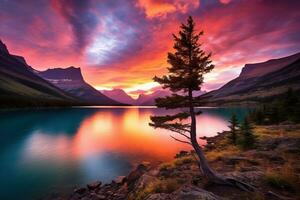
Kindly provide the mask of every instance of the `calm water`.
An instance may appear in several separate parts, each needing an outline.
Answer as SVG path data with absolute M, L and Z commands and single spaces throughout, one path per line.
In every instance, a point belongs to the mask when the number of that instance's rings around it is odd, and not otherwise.
M 82 108 L 6 111 L 0 112 L 0 130 L 1 134 L 0 147 L 0 199 L 32 199 L 36 199 L 57 191 L 70 191 L 75 185 L 79 186 L 97 180 L 108 182 L 120 175 L 125 175 L 138 163 L 145 161 L 153 162 L 171 160 L 179 150 L 190 149 L 187 145 L 176 142 L 169 137 L 170 132 L 159 129 L 155 130 L 148 126 L 150 115 L 166 114 L 165 110 L 154 108 L 104 107 Z M 203 114 L 197 118 L 198 136 L 214 136 L 218 131 L 226 130 L 231 113 L 235 112 L 239 118 L 245 117 L 247 109 L 201 108 Z

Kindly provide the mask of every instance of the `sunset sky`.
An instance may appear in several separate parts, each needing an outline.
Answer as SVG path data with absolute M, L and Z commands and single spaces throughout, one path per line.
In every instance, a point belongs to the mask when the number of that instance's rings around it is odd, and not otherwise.
M 189 15 L 194 17 L 199 31 L 204 30 L 205 34 L 202 40 L 205 50 L 213 53 L 213 60 L 216 66 L 212 73 L 206 75 L 204 90 L 216 89 L 238 75 L 244 64 L 263 61 L 289 55 L 300 51 L 300 0 L 294 0 L 0 0 L 0 38 L 8 47 L 11 53 L 24 56 L 29 64 L 35 69 L 42 70 L 49 68 L 75 66 L 81 68 L 86 81 L 98 89 L 122 88 L 133 96 L 144 91 L 152 91 L 158 87 L 152 81 L 152 76 L 165 74 L 167 52 L 172 50 L 172 33 L 177 33 L 180 23 L 185 21 Z

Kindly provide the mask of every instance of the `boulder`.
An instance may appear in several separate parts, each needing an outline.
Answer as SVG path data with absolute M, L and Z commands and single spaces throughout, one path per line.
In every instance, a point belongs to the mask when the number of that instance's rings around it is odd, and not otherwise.
M 116 184 L 120 184 L 124 183 L 127 179 L 126 180 L 126 176 L 118 176 L 118 177 L 114 179 L 114 181 Z
M 74 191 L 74 193 L 81 195 L 85 195 L 83 194 L 87 193 L 87 188 L 82 187 L 80 188 L 76 188 Z
M 229 177 L 233 177 L 236 178 L 238 180 L 254 185 L 256 185 L 256 184 L 264 175 L 265 174 L 261 171 L 247 171 L 243 172 L 234 172 L 228 173 L 225 175 Z
M 162 193 L 158 193 L 156 194 L 152 194 L 145 200 L 172 200 L 170 196 L 168 194 Z
M 88 184 L 87 183 L 87 188 L 90 190 L 94 190 L 100 187 L 102 183 L 100 181 L 96 181 L 96 182 Z
M 210 192 L 198 187 L 190 185 L 184 185 L 184 186 L 179 189 L 179 190 L 172 193 L 172 195 L 171 199 L 174 200 L 192 200 L 190 199 L 197 200 L 218 200 L 222 199 L 218 196 Z
M 150 166 L 151 165 L 143 163 L 145 164 L 139 164 L 136 168 L 136 169 L 131 172 L 130 173 L 127 177 L 126 180 L 129 187 L 133 186 L 135 183 L 146 171 L 150 169 Z

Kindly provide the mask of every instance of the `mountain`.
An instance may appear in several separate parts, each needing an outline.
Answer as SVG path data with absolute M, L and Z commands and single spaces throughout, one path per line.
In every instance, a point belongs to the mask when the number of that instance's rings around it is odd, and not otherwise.
M 121 103 L 132 105 L 135 105 L 136 103 L 135 99 L 134 99 L 127 94 L 126 92 L 121 89 L 115 89 L 111 90 L 101 90 L 102 93 L 106 96 L 112 99 Z
M 151 106 L 155 105 L 155 99 L 159 97 L 164 97 L 171 94 L 170 92 L 163 90 L 158 90 L 150 94 L 140 94 L 137 99 L 134 99 L 121 89 L 115 89 L 111 90 L 101 90 L 102 93 L 108 97 L 117 101 L 123 103 L 131 105 L 142 106 Z
M 243 104 L 247 103 L 248 104 L 256 103 L 265 100 L 270 99 L 275 96 L 279 95 L 285 92 L 290 88 L 296 90 L 300 90 L 300 53 L 299 53 L 286 57 L 277 59 L 273 59 L 262 63 L 252 64 L 246 64 L 242 70 L 239 76 L 218 89 L 205 94 L 201 96 L 201 99 L 209 104 L 213 105 L 236 104 L 242 103 Z
M 136 101 L 136 105 L 152 106 L 155 105 L 155 99 L 160 97 L 164 97 L 169 95 L 172 94 L 168 91 L 164 90 L 158 90 L 150 94 L 140 94 Z
M 0 40 L 0 107 L 12 107 L 49 106 L 74 105 L 78 103 L 76 99 L 69 95 L 65 92 L 43 79 L 33 72 L 32 68 L 28 65 L 23 57 L 15 55 L 10 54 L 5 44 Z
M 38 75 L 45 79 L 64 91 L 76 97 L 86 104 L 97 105 L 121 105 L 120 103 L 107 97 L 87 83 L 85 81 L 81 73 L 81 69 L 72 66 L 64 69 L 62 68 L 55 68 L 37 72 Z

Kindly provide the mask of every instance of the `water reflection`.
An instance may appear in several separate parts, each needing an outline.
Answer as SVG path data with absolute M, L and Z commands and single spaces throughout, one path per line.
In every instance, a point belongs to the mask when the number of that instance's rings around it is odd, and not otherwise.
M 19 195 L 28 198 L 39 197 L 44 193 L 54 190 L 68 189 L 74 185 L 82 185 L 98 179 L 107 182 L 118 176 L 127 174 L 135 164 L 144 161 L 156 162 L 170 159 L 180 150 L 190 148 L 186 145 L 173 141 L 169 136 L 170 132 L 159 129 L 155 130 L 148 125 L 150 121 L 149 116 L 174 112 L 151 108 L 75 108 L 71 109 L 12 111 L 0 112 L 0 126 L 1 130 L 0 153 L 0 187 L 8 189 L 0 191 L 0 199 L 15 198 Z M 239 109 L 207 108 L 202 115 L 197 118 L 199 136 L 211 136 L 220 131 L 227 129 L 227 121 L 233 111 L 240 117 L 244 117 L 246 109 Z

